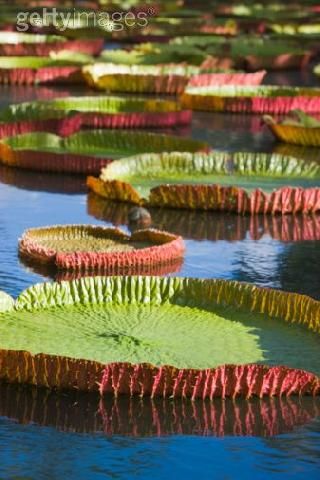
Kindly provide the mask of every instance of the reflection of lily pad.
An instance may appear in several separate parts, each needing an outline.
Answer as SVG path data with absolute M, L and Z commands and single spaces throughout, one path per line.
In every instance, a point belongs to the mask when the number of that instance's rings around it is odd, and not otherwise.
M 21 294 L 13 307 L 0 315 L 1 345 L 1 378 L 5 381 L 84 390 L 98 390 L 102 393 L 110 392 L 147 395 L 207 397 L 244 395 L 248 397 L 253 395 L 264 396 L 295 393 L 319 393 L 319 374 L 320 368 L 318 335 L 301 327 L 319 332 L 320 303 L 310 298 L 229 281 L 150 277 L 95 277 L 69 282 L 40 284 L 30 288 Z
M 99 128 L 138 128 L 150 126 L 155 127 L 166 127 L 179 124 L 188 124 L 191 120 L 191 112 L 182 109 L 178 102 L 153 98 L 147 99 L 132 97 L 101 96 L 87 97 L 66 97 L 44 101 L 26 102 L 18 104 L 12 104 L 0 112 L 0 131 L 3 137 L 30 131 L 44 131 L 56 128 L 58 132 L 53 131 L 52 133 L 70 134 L 84 126 Z
M 320 112 L 320 89 L 310 87 L 272 86 L 268 85 L 258 86 L 229 86 L 192 87 L 188 87 L 182 97 L 182 101 L 184 106 L 191 109 L 209 111 L 225 111 L 237 113 L 239 112 L 258 113 L 272 113 L 283 114 L 295 109 L 301 109 L 307 113 Z
M 208 145 L 203 142 L 181 137 L 147 132 L 137 132 L 121 130 L 93 130 L 91 131 L 81 131 L 68 137 L 63 138 L 52 134 L 40 132 L 8 137 L 0 141 L 0 157 L 2 162 L 10 166 L 39 170 L 87 173 L 97 173 L 111 160 L 135 153 L 150 151 L 176 151 L 186 150 L 195 151 L 208 149 Z
M 70 195 L 85 193 L 87 190 L 84 178 L 81 176 L 70 174 L 66 174 L 62 176 L 46 172 L 42 172 L 35 175 L 33 171 L 11 168 L 0 164 L 0 183 L 13 186 L 19 189 L 33 191 L 42 192 L 59 193 L 57 194 L 66 193 Z
M 58 269 L 84 271 L 95 271 L 115 274 L 119 273 L 141 274 L 150 267 L 172 262 L 176 259 L 182 257 L 184 249 L 182 238 L 169 233 L 151 229 L 135 231 L 131 236 L 118 229 L 99 226 L 81 225 L 63 225 L 30 229 L 25 232 L 19 242 L 19 252 L 24 256 L 39 262 L 54 264 Z
M 40 388 L 8 384 L 0 384 L 0 416 L 9 418 L 24 425 L 30 423 L 45 426 L 50 426 L 62 431 L 78 432 L 78 434 L 95 433 L 110 435 L 133 436 L 146 437 L 175 435 L 224 436 L 267 436 L 283 434 L 309 422 L 319 415 L 319 403 L 317 398 L 307 397 L 285 397 L 243 400 L 217 399 L 210 401 L 183 399 L 141 398 L 125 396 L 118 397 L 106 396 L 102 399 L 91 393 L 68 392 L 68 395 Z
M 277 121 L 270 116 L 264 116 L 264 120 L 276 138 L 283 142 L 306 146 L 320 146 L 320 122 L 312 116 L 308 115 L 301 110 L 297 109 L 290 112 L 290 116 L 286 117 L 281 121 Z
M 126 201 L 137 204 L 144 202 L 152 206 L 164 206 L 195 209 L 230 211 L 241 213 L 281 213 L 314 212 L 320 209 L 319 201 L 320 189 L 316 188 L 319 183 L 320 170 L 319 164 L 277 155 L 246 153 L 212 153 L 206 154 L 177 153 L 147 154 L 137 157 L 131 157 L 115 162 L 103 169 L 99 180 L 89 176 L 88 185 L 95 193 L 112 200 Z
M 250 216 L 234 215 L 222 215 L 218 212 L 211 211 L 177 210 L 170 208 L 149 208 L 148 210 L 151 215 L 153 228 L 158 228 L 167 230 L 181 236 L 186 239 L 235 242 L 244 240 L 248 238 L 255 240 L 263 239 L 267 236 L 282 242 L 320 241 L 320 215 L 254 215 Z M 89 215 L 115 225 L 129 225 L 129 214 L 133 205 L 107 200 L 100 196 L 90 192 L 87 198 L 87 211 Z

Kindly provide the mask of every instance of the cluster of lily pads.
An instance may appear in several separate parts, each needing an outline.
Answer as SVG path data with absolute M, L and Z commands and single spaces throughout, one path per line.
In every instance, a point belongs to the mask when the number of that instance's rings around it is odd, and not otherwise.
M 208 211 L 226 212 L 254 220 L 258 214 L 270 219 L 282 215 L 294 222 L 297 215 L 302 215 L 305 231 L 320 211 L 319 163 L 291 155 L 242 152 L 230 153 L 213 151 L 209 144 L 192 138 L 160 132 L 162 128 L 191 125 L 193 110 L 265 114 L 264 121 L 279 140 L 300 145 L 320 145 L 320 121 L 308 115 L 320 113 L 320 88 L 262 85 L 268 70 L 307 68 L 310 60 L 318 53 L 316 11 L 311 5 L 289 11 L 281 5 L 199 3 L 197 12 L 171 3 L 149 18 L 145 28 L 109 29 L 78 20 L 62 31 L 46 17 L 43 26 L 28 25 L 28 33 L 16 33 L 8 28 L 17 10 L 14 3 L 1 18 L 0 47 L 0 83 L 13 84 L 67 83 L 87 85 L 93 95 L 56 98 L 10 105 L 0 112 L 0 162 L 11 168 L 88 175 L 89 198 L 96 212 L 104 211 L 113 202 L 121 202 L 168 213 L 168 209 L 185 210 L 196 216 Z M 150 228 L 136 229 L 131 235 L 117 228 L 86 225 L 54 225 L 26 230 L 18 243 L 22 261 L 35 264 L 45 276 L 54 269 L 56 282 L 31 286 L 15 300 L 3 292 L 0 296 L 0 379 L 10 383 L 25 383 L 49 388 L 86 390 L 103 394 L 199 398 L 307 395 L 320 394 L 320 365 L 315 335 L 320 333 L 320 303 L 308 297 L 231 281 L 163 277 L 180 269 L 186 247 L 175 220 L 172 233 Z M 105 41 L 124 42 L 123 48 L 102 50 Z M 281 121 L 269 115 L 290 114 Z M 314 236 L 303 234 L 302 238 L 318 239 L 316 226 Z M 103 7 L 96 1 L 92 4 L 96 13 Z M 148 14 L 130 7 L 127 12 Z M 115 3 L 109 2 L 110 14 Z

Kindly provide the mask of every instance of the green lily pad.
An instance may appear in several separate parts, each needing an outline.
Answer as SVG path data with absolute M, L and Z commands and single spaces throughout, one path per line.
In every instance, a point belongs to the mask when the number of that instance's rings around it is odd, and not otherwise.
M 64 43 L 67 39 L 61 36 L 55 35 L 45 35 L 25 33 L 5 31 L 0 31 L 0 44 L 21 44 L 19 43 L 28 44 L 33 44 L 54 43 L 59 42 Z
M 246 97 L 250 98 L 257 97 L 267 97 L 265 98 L 279 97 L 314 96 L 320 96 L 320 88 L 316 87 L 304 87 L 282 86 L 269 85 L 249 86 L 226 85 L 224 86 L 194 87 L 188 87 L 185 93 L 206 96 L 229 97 L 233 98 L 238 97 Z
M 183 46 L 166 44 L 165 46 L 156 44 L 150 44 L 150 47 L 144 49 L 140 46 L 130 51 L 120 49 L 116 50 L 105 50 L 100 56 L 99 61 L 121 64 L 132 65 L 151 65 L 177 63 L 187 62 L 188 64 L 195 65 L 199 65 L 206 59 L 206 53 L 195 47 L 188 47 Z
M 187 138 L 170 135 L 152 133 L 142 131 L 136 132 L 121 130 L 92 130 L 90 131 L 81 131 L 68 137 L 60 137 L 53 134 L 41 132 L 31 133 L 4 138 L 0 143 L 8 146 L 15 151 L 24 150 L 63 153 L 67 153 L 88 154 L 102 157 L 106 156 L 115 158 L 148 151 L 182 151 L 186 150 L 195 151 L 208 149 L 208 145 L 202 142 Z
M 300 109 L 295 109 L 297 110 L 292 110 L 288 116 L 282 119 L 281 124 L 284 125 L 288 125 L 307 128 L 320 128 L 320 121 L 312 116 L 308 115 Z M 264 116 L 264 119 L 266 122 L 277 123 L 272 117 L 268 116 Z
M 9 310 L 13 309 L 14 305 L 14 299 L 9 295 L 4 292 L 0 291 L 0 312 L 5 312 Z
M 250 302 L 254 302 L 253 295 L 264 297 L 266 291 L 232 282 L 174 278 L 144 277 L 96 277 L 69 282 L 36 285 L 23 292 L 16 301 L 15 309 L 0 315 L 0 348 L 8 350 L 25 350 L 34 354 L 41 353 L 97 361 L 104 364 L 112 362 L 151 363 L 159 366 L 167 364 L 182 368 L 210 368 L 225 364 L 265 363 L 269 365 L 285 365 L 320 373 L 319 336 L 296 325 L 289 325 L 281 321 L 274 308 L 274 314 L 258 314 L 256 308 L 250 311 Z M 222 297 L 217 296 L 220 287 L 231 294 L 230 299 L 226 304 L 221 290 Z M 292 313 L 287 320 L 296 321 L 296 314 Z M 290 298 L 284 308 L 289 308 Z
M 153 98 L 126 97 L 116 96 L 80 96 L 78 97 L 70 97 L 56 98 L 52 100 L 28 102 L 10 105 L 0 112 L 0 122 L 12 122 L 28 120 L 42 120 L 52 118 L 63 118 L 70 114 L 82 112 L 89 113 L 87 112 L 109 114 L 135 112 L 163 112 L 178 111 L 182 109 L 178 102 Z
M 320 166 L 318 162 L 309 162 L 291 157 L 276 154 L 234 153 L 212 152 L 208 154 L 197 153 L 193 154 L 185 153 L 157 154 L 146 154 L 114 162 L 102 170 L 100 178 L 105 182 L 116 180 L 130 184 L 142 197 L 148 198 L 151 189 L 159 185 L 178 184 L 209 184 L 232 185 L 240 186 L 250 191 L 258 186 L 268 193 L 278 187 L 286 185 L 297 186 L 318 186 L 320 176 Z
M 62 66 L 78 66 L 90 63 L 91 57 L 81 53 L 77 52 L 69 51 L 65 50 L 65 51 L 54 53 L 47 57 L 26 56 L 16 57 L 12 56 L 12 57 L 7 56 L 3 57 L 0 57 L 0 69 L 15 69 L 22 68 L 35 69 L 51 67 Z
M 249 35 L 245 35 L 234 38 L 226 38 L 207 35 L 203 36 L 179 37 L 173 40 L 167 45 L 153 43 L 143 44 L 137 47 L 132 52 L 118 51 L 120 60 L 120 52 L 123 52 L 122 58 L 124 64 L 126 59 L 131 61 L 147 58 L 149 57 L 149 63 L 152 63 L 152 58 L 157 64 L 157 56 L 164 59 L 167 57 L 169 62 L 171 54 L 173 61 L 189 61 L 190 63 L 197 58 L 204 60 L 207 55 L 229 56 L 233 58 L 237 57 L 256 56 L 275 56 L 283 54 L 304 54 L 307 49 L 297 42 L 274 38 L 266 40 L 258 36 Z M 110 61 L 112 61 L 113 51 L 104 53 L 103 55 L 110 55 Z M 117 58 L 117 53 L 114 57 Z

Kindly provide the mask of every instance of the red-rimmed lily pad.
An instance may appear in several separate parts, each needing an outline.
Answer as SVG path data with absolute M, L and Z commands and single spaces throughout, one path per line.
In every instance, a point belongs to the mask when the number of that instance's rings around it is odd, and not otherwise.
M 43 84 L 74 84 L 84 83 L 82 72 L 82 67 L 83 63 L 88 63 L 88 59 L 75 52 L 59 52 L 48 57 L 26 56 L 8 57 L 6 56 L 0 57 L 0 84 L 26 85 Z
M 63 136 L 67 136 L 79 130 L 83 127 L 100 128 L 133 128 L 156 127 L 168 127 L 178 125 L 185 125 L 191 122 L 192 114 L 191 110 L 183 110 L 178 102 L 153 98 L 145 99 L 137 97 L 95 96 L 82 96 L 80 97 L 70 97 L 58 98 L 47 101 L 28 102 L 19 104 L 12 104 L 0 112 L 0 137 L 16 135 L 36 131 L 46 131 Z
M 146 48 L 142 45 L 135 48 L 134 53 L 138 61 L 141 56 L 143 49 L 147 50 L 146 55 L 152 62 L 153 54 L 156 62 L 157 53 L 165 58 L 170 54 L 175 58 L 183 60 L 193 62 L 200 61 L 201 55 L 203 59 L 202 64 L 207 62 L 204 57 L 209 56 L 217 61 L 229 59 L 231 65 L 253 71 L 258 69 L 279 70 L 294 68 L 301 68 L 307 66 L 314 53 L 313 49 L 305 44 L 301 48 L 301 43 L 275 38 L 269 38 L 266 40 L 260 36 L 249 35 L 245 36 L 233 37 L 223 39 L 222 41 L 211 36 L 193 37 L 194 40 L 182 37 L 177 41 L 173 40 L 169 45 L 146 44 Z
M 285 157 L 278 155 L 247 153 L 224 153 L 214 152 L 197 154 L 172 152 L 160 154 L 146 154 L 114 162 L 103 169 L 99 178 L 89 177 L 87 183 L 94 192 L 108 199 L 152 206 L 223 211 L 254 214 L 259 213 L 314 213 L 320 210 L 319 165 L 290 157 Z
M 264 116 L 263 119 L 277 139 L 284 142 L 299 145 L 320 147 L 320 121 L 315 118 L 304 113 L 302 110 L 297 109 L 290 112 L 289 116 L 279 121 L 270 116 Z
M 89 86 L 101 90 L 105 90 L 113 92 L 152 93 L 160 93 L 175 94 L 183 92 L 188 82 L 191 75 L 199 73 L 199 68 L 194 66 L 178 65 L 118 65 L 110 63 L 95 63 L 97 64 L 85 66 L 83 70 L 84 77 Z
M 223 111 L 237 113 L 268 113 L 285 114 L 294 109 L 300 109 L 308 113 L 315 113 L 320 112 L 320 89 L 311 87 L 288 87 L 266 85 L 260 86 L 239 86 L 229 85 L 227 86 L 193 87 L 187 88 L 182 96 L 182 102 L 185 107 L 193 110 L 216 111 Z
M 151 93 L 159 93 L 178 94 L 183 92 L 189 83 L 196 86 L 207 85 L 224 85 L 228 84 L 251 85 L 258 85 L 262 82 L 265 72 L 256 72 L 255 74 L 214 72 L 214 68 L 208 67 L 209 73 L 204 73 L 207 68 L 195 67 L 191 65 L 178 64 L 158 65 L 124 65 L 96 63 L 96 64 L 83 67 L 83 73 L 89 85 L 99 90 L 104 90 L 112 92 Z
M 282 21 L 284 22 L 271 22 L 266 25 L 268 30 L 277 34 L 292 36 L 301 35 L 303 34 L 307 37 L 313 35 L 320 35 L 320 22 L 307 22 L 305 23 L 298 20 L 296 21 L 288 22 Z
M 91 272 L 117 275 L 118 274 L 144 274 L 164 265 L 169 266 L 168 270 L 170 271 L 170 264 L 183 257 L 184 249 L 184 244 L 181 237 L 163 231 L 152 229 L 138 230 L 129 235 L 117 228 L 85 225 L 60 225 L 30 229 L 23 234 L 19 242 L 19 251 L 21 255 L 37 262 L 55 265 L 58 269 L 76 271 L 84 273 Z
M 28 384 L 53 388 L 98 391 L 102 394 L 201 398 L 271 396 L 320 393 L 319 327 L 320 323 L 320 303 L 306 296 L 278 291 L 232 281 L 153 277 L 92 277 L 69 282 L 39 284 L 24 291 L 7 311 L 0 314 L 1 345 L 0 356 L 1 361 L 0 378 L 6 382 Z
M 65 50 L 84 53 L 90 55 L 98 55 L 103 48 L 104 43 L 104 39 L 87 39 L 69 40 L 64 37 L 56 35 L 43 35 L 5 31 L 0 31 L 0 56 L 41 56 L 47 56 L 52 52 L 59 52 Z
M 67 137 L 60 137 L 53 134 L 41 132 L 19 135 L 2 139 L 0 143 L 0 161 L 9 166 L 36 170 L 64 172 L 97 173 L 112 160 L 126 156 L 130 154 L 149 151 L 208 150 L 209 146 L 205 143 L 187 138 L 169 135 L 146 132 L 138 132 L 122 130 L 89 130 L 78 132 Z

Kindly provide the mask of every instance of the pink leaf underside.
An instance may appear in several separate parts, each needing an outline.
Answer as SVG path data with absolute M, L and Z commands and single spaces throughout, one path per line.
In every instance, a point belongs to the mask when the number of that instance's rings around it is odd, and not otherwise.
M 26 351 L 0 350 L 0 377 L 4 382 L 27 384 L 62 389 L 74 389 L 82 391 L 99 391 L 101 396 L 105 394 L 154 397 L 158 396 L 180 398 L 187 397 L 193 399 L 199 398 L 206 399 L 234 397 L 264 397 L 298 395 L 320 395 L 320 378 L 314 374 L 306 371 L 282 366 L 269 366 L 255 364 L 235 365 L 225 365 L 210 369 L 199 370 L 195 369 L 180 369 L 170 366 L 156 367 L 147 363 L 133 364 L 125 362 L 117 362 L 104 365 L 98 362 L 53 355 L 41 354 L 33 355 Z
M 112 363 L 105 366 L 99 393 L 126 394 L 131 395 L 173 397 L 208 398 L 212 399 L 217 397 L 222 398 L 239 396 L 249 398 L 253 396 L 261 397 L 266 396 L 276 396 L 296 394 L 320 394 L 320 380 L 313 374 L 300 370 L 287 368 L 282 366 L 268 367 L 261 365 L 242 365 L 238 366 L 230 365 L 205 370 L 179 369 L 165 366 L 157 368 L 144 364 L 133 365 L 126 363 Z

